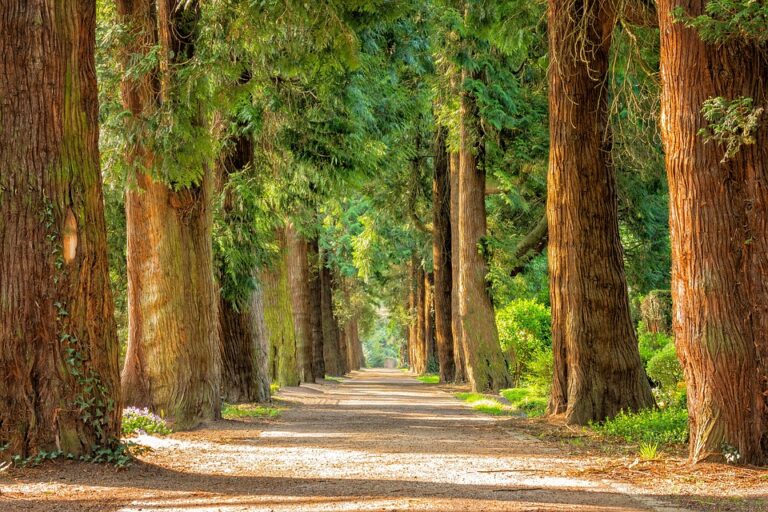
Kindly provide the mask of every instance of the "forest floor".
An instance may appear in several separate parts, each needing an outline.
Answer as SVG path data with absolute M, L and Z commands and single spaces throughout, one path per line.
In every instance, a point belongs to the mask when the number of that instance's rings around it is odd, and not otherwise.
M 380 511 L 407 510 L 430 511 L 583 511 L 768 510 L 768 479 L 764 471 L 715 466 L 692 470 L 676 459 L 650 463 L 633 463 L 631 455 L 600 450 L 556 436 L 546 425 L 521 418 L 495 417 L 476 412 L 450 395 L 451 388 L 425 385 L 399 370 L 364 370 L 342 380 L 279 390 L 278 399 L 286 408 L 278 418 L 212 422 L 197 430 L 163 437 L 141 436 L 133 441 L 147 447 L 130 468 L 120 470 L 109 466 L 62 461 L 0 473 L 0 512 L 29 511 L 223 511 Z

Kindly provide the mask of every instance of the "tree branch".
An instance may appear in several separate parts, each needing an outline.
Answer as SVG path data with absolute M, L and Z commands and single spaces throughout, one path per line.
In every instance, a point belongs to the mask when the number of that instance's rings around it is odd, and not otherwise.
M 514 253 L 515 264 L 510 271 L 510 276 L 513 277 L 521 273 L 524 269 L 527 263 L 542 252 L 547 245 L 548 239 L 548 229 L 546 213 L 536 225 L 520 242 L 517 246 Z

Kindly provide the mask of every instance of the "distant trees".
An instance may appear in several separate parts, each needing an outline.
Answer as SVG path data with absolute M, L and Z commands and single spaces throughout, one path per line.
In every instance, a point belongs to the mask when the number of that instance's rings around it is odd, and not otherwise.
M 0 72 L 0 270 L 0 445 L 3 457 L 10 454 L 25 458 L 43 451 L 90 455 L 95 450 L 113 449 L 119 441 L 121 409 L 118 378 L 118 348 L 109 281 L 103 199 L 98 146 L 98 104 L 95 69 L 95 2 L 58 2 L 43 0 L 4 2 L 0 19 L 0 54 L 4 55 Z

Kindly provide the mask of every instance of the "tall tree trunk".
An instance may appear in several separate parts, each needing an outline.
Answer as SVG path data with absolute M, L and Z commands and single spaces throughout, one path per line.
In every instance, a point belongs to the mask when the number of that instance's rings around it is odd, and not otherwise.
M 249 301 L 236 308 L 222 296 L 219 310 L 222 348 L 222 398 L 230 403 L 265 402 L 270 401 L 270 383 L 268 366 L 269 356 L 268 348 L 269 344 L 264 317 L 264 309 L 262 291 L 260 287 L 252 292 Z
M 293 312 L 288 273 L 288 260 L 285 233 L 283 229 L 277 229 L 276 237 L 280 251 L 279 255 L 269 268 L 261 272 L 260 279 L 263 285 L 264 309 L 264 315 L 269 341 L 269 367 L 272 380 L 281 386 L 297 386 L 301 382 L 297 362 L 297 351 L 296 338 L 293 319 Z
M 427 365 L 426 362 L 427 342 L 426 338 L 427 326 L 426 310 L 425 301 L 426 297 L 425 280 L 425 273 L 423 267 L 419 264 L 416 269 L 415 322 L 415 340 L 411 365 L 413 371 L 418 374 L 425 374 Z
M 313 374 L 316 379 L 324 377 L 326 372 L 324 360 L 324 345 L 322 323 L 322 308 L 320 278 L 320 266 L 318 241 L 315 237 L 309 241 L 308 248 L 309 274 L 310 302 L 310 325 L 313 343 Z
M 251 290 L 247 297 L 234 303 L 227 299 L 223 289 L 226 285 L 220 282 L 219 331 L 222 364 L 221 371 L 221 397 L 229 403 L 264 402 L 270 401 L 270 382 L 268 370 L 268 341 L 264 319 L 262 288 Z M 243 172 L 253 162 L 254 150 L 252 138 L 246 134 L 233 139 L 232 149 L 225 154 L 222 163 L 219 167 L 219 193 L 226 194 L 223 202 L 222 213 L 227 223 L 234 209 L 233 198 L 226 187 L 230 172 Z M 220 279 L 226 274 L 227 268 L 218 269 Z M 250 269 L 255 273 L 257 269 Z
M 310 299 L 311 292 L 310 285 L 310 274 L 307 242 L 301 237 L 291 223 L 286 228 L 288 267 L 289 281 L 290 285 L 296 338 L 297 362 L 299 375 L 302 382 L 314 382 L 313 365 L 313 348 L 314 342 L 312 338 L 313 331 L 311 322 Z
M 147 407 L 166 414 L 177 429 L 192 428 L 204 420 L 215 418 L 219 412 L 220 350 L 218 335 L 218 298 L 214 278 L 211 242 L 213 177 L 210 169 L 203 167 L 200 185 L 176 190 L 140 171 L 135 176 L 136 187 L 126 192 L 127 253 L 129 319 L 129 339 L 122 379 L 122 389 L 127 404 Z M 137 80 L 127 74 L 122 83 L 123 103 L 135 117 L 132 122 L 136 123 L 159 107 L 158 101 L 170 101 L 170 63 L 183 63 L 194 51 L 186 25 L 183 29 L 176 25 L 190 21 L 174 1 L 172 6 L 161 2 L 156 8 L 151 1 L 133 1 L 119 0 L 118 11 L 124 21 L 136 29 L 134 46 L 128 50 L 141 54 L 159 43 L 161 57 L 157 74 L 148 73 Z M 139 142 L 128 150 L 127 161 L 137 164 L 141 162 L 151 169 L 164 155 L 154 155 Z M 160 76 L 160 95 L 155 93 L 156 75 Z M 123 63 L 127 67 L 132 57 L 127 52 Z
M 577 424 L 603 420 L 623 410 L 635 410 L 653 405 L 653 398 L 642 366 L 630 313 L 618 226 L 616 187 L 607 114 L 607 74 L 610 43 L 615 18 L 608 3 L 600 2 L 586 4 L 549 0 L 549 38 L 553 61 L 549 76 L 550 131 L 551 135 L 547 210 L 549 230 L 548 250 L 552 315 L 552 331 L 555 372 L 549 407 L 549 414 L 565 414 L 566 423 Z
M 450 199 L 450 180 L 449 157 L 447 152 L 445 128 L 438 128 L 435 152 L 433 188 L 433 241 L 435 335 L 441 382 L 452 382 L 455 376 L 454 345 L 452 333 L 451 300 L 452 288 Z
M 434 300 L 434 277 L 432 273 L 425 272 L 424 286 L 425 292 L 424 306 L 425 350 L 425 371 L 428 372 L 430 367 L 430 362 L 434 360 L 436 356 L 435 321 Z
M 768 131 L 764 118 L 756 132 L 754 144 L 742 146 L 737 154 L 723 162 L 724 148 L 713 142 L 706 144 L 698 132 L 707 125 L 699 111 L 709 97 L 722 97 L 729 100 L 750 96 L 758 106 L 768 105 L 766 46 L 732 40 L 716 44 L 705 44 L 696 32 L 673 20 L 671 11 L 680 5 L 689 17 L 702 15 L 705 2 L 688 0 L 677 2 L 662 0 L 658 7 L 661 34 L 662 128 L 670 193 L 670 227 L 673 266 L 672 270 L 673 324 L 677 347 L 687 380 L 690 427 L 690 457 L 693 462 L 722 459 L 724 449 L 735 449 L 740 456 L 739 462 L 760 465 L 768 462 L 768 238 Z
M 461 137 L 459 183 L 459 280 L 461 333 L 464 356 L 466 376 L 473 390 L 478 392 L 495 391 L 512 385 L 505 358 L 500 348 L 492 300 L 486 278 L 488 267 L 483 243 L 486 234 L 485 185 L 485 170 L 482 165 L 484 154 L 483 143 L 475 138 L 479 133 L 479 113 L 475 99 L 470 91 L 464 90 L 461 95 Z M 465 81 L 470 77 L 465 70 L 463 77 Z
M 320 271 L 321 302 L 324 360 L 326 373 L 333 376 L 342 376 L 345 372 L 344 364 L 340 347 L 340 335 L 333 308 L 333 301 L 332 278 L 331 271 L 325 264 L 324 259 L 321 254 Z
M 454 369 L 455 373 L 454 380 L 458 383 L 464 382 L 466 378 L 464 359 L 464 353 L 463 340 L 461 334 L 460 302 L 459 279 L 460 262 L 459 241 L 459 181 L 460 159 L 459 153 L 451 152 L 450 157 L 450 219 L 451 289 L 451 328 L 453 344 Z
M 109 286 L 105 223 L 98 146 L 98 102 L 95 69 L 95 2 L 5 1 L 0 18 L 0 121 L 0 349 L 0 445 L 8 445 L 2 456 L 16 455 L 23 458 L 41 451 L 61 450 L 78 456 L 115 445 L 119 439 L 121 406 L 118 390 L 118 346 Z

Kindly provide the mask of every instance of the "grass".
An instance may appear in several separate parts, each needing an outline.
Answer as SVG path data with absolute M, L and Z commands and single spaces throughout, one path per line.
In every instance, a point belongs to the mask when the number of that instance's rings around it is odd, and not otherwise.
M 659 459 L 658 448 L 659 447 L 658 443 L 644 443 L 646 442 L 640 444 L 639 451 L 639 455 L 641 460 L 646 461 L 653 461 Z
M 270 419 L 277 418 L 280 414 L 281 410 L 280 408 L 256 404 L 239 404 L 235 405 L 229 404 L 224 404 L 222 411 L 222 417 L 229 420 L 245 418 Z
M 688 418 L 686 409 L 670 407 L 665 409 L 648 409 L 635 413 L 626 413 L 622 412 L 612 419 L 608 420 L 601 424 L 591 424 L 592 428 L 601 435 L 619 438 L 634 443 L 680 444 L 686 442 L 688 438 Z
M 468 392 L 466 393 L 459 393 L 455 394 L 455 397 L 471 405 L 474 409 L 484 413 L 496 416 L 512 415 L 517 414 L 515 410 L 493 398 L 477 393 Z
M 529 387 L 519 387 L 515 388 L 501 390 L 501 394 L 516 410 L 524 412 L 528 417 L 541 416 L 545 413 L 548 399 L 536 389 Z
M 439 375 L 437 374 L 426 374 L 424 375 L 419 376 L 415 377 L 421 382 L 427 384 L 438 384 L 439 382 Z

